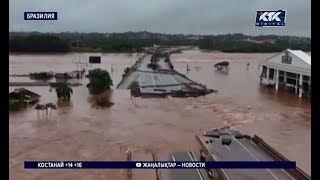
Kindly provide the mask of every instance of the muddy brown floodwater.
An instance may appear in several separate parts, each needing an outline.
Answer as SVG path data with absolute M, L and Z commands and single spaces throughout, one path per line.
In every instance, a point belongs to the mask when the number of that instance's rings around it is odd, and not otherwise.
M 17 112 L 10 112 L 9 124 L 10 172 L 10 179 L 14 180 L 61 179 L 96 179 L 127 179 L 126 170 L 27 170 L 23 168 L 23 161 L 29 160 L 125 160 L 127 150 L 143 155 L 152 153 L 159 155 L 174 151 L 181 151 L 196 150 L 200 147 L 194 135 L 210 128 L 218 128 L 228 125 L 250 135 L 256 134 L 260 136 L 289 159 L 297 161 L 297 165 L 310 175 L 311 169 L 311 148 L 310 101 L 305 99 L 299 99 L 296 95 L 282 91 L 276 93 L 273 88 L 262 87 L 259 83 L 258 72 L 258 63 L 273 55 L 272 53 L 260 54 L 202 52 L 198 50 L 192 50 L 170 56 L 175 69 L 185 74 L 187 63 L 191 70 L 186 76 L 211 88 L 219 90 L 219 93 L 196 98 L 179 98 L 153 99 L 130 98 L 129 90 L 116 90 L 115 86 L 120 82 L 124 68 L 132 65 L 138 58 L 138 54 L 94 54 L 102 56 L 102 63 L 94 66 L 110 70 L 112 65 L 115 70 L 112 76 L 114 83 L 111 99 L 114 104 L 111 108 L 97 109 L 92 103 L 91 98 L 86 87 L 87 80 L 79 80 L 84 86 L 75 87 L 70 103 L 60 107 L 47 119 L 37 115 L 33 107 Z M 47 54 L 43 55 L 25 54 L 10 54 L 9 65 L 10 74 L 26 74 L 30 72 L 50 70 L 55 71 L 74 70 L 77 66 L 72 63 L 72 58 L 82 56 L 86 57 L 92 54 Z M 39 103 L 58 102 L 54 89 L 50 92 L 50 87 L 25 87 L 43 96 Z M 230 70 L 228 75 L 213 71 L 213 65 L 217 62 L 225 60 L 230 61 Z M 22 77 L 10 77 L 8 81 L 32 81 Z M 250 63 L 249 70 L 245 69 L 248 62 Z M 17 87 L 9 87 L 10 92 Z

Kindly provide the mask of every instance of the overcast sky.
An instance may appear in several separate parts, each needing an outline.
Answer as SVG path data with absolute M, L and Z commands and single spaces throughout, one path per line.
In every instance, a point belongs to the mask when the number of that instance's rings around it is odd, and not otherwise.
M 248 35 L 273 34 L 282 35 L 311 36 L 311 0 L 10 0 L 10 10 L 9 14 L 10 20 L 10 31 L 30 31 L 53 32 L 108 32 L 147 31 L 163 33 L 204 34 L 212 34 L 243 33 Z M 256 10 L 278 10 L 280 9 L 287 10 L 286 27 L 255 27 L 255 18 Z M 54 11 L 58 12 L 58 21 L 25 21 L 23 13 L 27 11 Z

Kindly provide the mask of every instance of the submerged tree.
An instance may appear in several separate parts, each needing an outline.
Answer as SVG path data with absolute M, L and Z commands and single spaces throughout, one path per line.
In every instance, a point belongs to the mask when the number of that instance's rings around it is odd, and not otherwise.
M 59 100 L 64 100 L 69 101 L 71 96 L 72 93 L 73 95 L 73 91 L 72 89 L 67 83 L 63 82 L 64 83 L 59 83 L 56 89 L 56 93 Z
M 50 111 L 49 116 L 51 116 L 52 109 L 53 110 L 57 110 L 57 106 L 54 104 L 50 102 L 51 103 L 48 103 L 44 106 L 46 106 L 46 113 L 48 116 L 48 110 L 50 107 Z
M 35 108 L 37 111 L 37 116 L 39 119 L 39 111 L 41 110 L 42 111 L 46 109 L 45 106 L 41 104 L 37 104 L 35 107 Z
M 34 109 L 38 110 L 37 111 L 37 116 L 39 119 L 40 110 L 42 113 L 45 109 L 46 113 L 46 117 L 48 117 L 48 115 L 51 116 L 51 113 L 52 109 L 56 110 L 57 108 L 55 104 L 51 103 L 46 103 L 48 104 L 43 105 L 45 104 L 37 104 Z M 48 110 L 50 107 L 50 114 L 48 114 Z
M 88 85 L 86 86 L 88 87 L 91 94 L 99 94 L 103 92 L 103 91 L 111 88 L 109 87 L 113 85 L 113 82 L 108 71 L 107 70 L 95 69 L 94 70 L 90 70 L 88 76 L 86 77 L 88 77 L 90 81 Z
M 18 110 L 26 106 L 24 102 L 22 101 L 24 100 L 9 100 L 9 110 Z

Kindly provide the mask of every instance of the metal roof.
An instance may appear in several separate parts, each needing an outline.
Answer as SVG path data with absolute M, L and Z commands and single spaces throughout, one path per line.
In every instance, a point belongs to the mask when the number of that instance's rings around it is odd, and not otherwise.
M 300 50 L 293 50 L 287 49 L 287 51 L 288 51 L 296 56 L 300 59 L 305 62 L 311 66 L 311 56 L 304 52 Z
M 15 90 L 11 92 L 10 91 L 9 96 L 20 95 L 28 95 L 32 97 L 37 98 L 41 97 L 40 95 L 24 88 L 15 88 L 17 89 L 13 89 Z

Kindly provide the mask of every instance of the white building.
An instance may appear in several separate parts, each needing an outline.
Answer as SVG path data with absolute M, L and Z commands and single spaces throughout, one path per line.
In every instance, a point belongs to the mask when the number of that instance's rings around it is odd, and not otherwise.
M 260 64 L 260 79 L 261 83 L 266 84 L 264 85 L 274 86 L 276 90 L 283 88 L 291 90 L 297 94 L 301 97 L 311 97 L 311 56 L 307 54 L 300 50 L 292 50 L 288 49 L 280 53 L 267 59 Z

